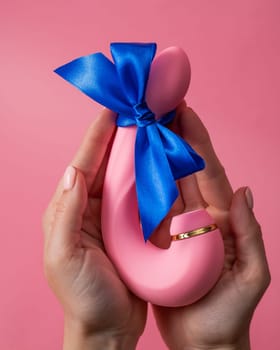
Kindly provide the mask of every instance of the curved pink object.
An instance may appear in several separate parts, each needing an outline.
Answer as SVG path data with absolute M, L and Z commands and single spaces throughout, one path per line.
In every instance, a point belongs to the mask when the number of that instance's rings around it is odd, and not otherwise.
M 177 47 L 170 47 L 161 52 L 159 56 L 152 62 L 148 81 L 146 89 L 146 102 L 149 107 L 158 117 L 174 109 L 181 102 L 185 95 L 189 86 L 191 76 L 191 72 L 189 60 L 185 52 L 181 49 Z
M 220 275 L 223 266 L 224 258 L 223 240 L 218 229 L 202 235 L 179 241 L 173 241 L 168 249 L 162 249 L 157 247 L 150 242 L 145 243 L 143 237 L 139 220 L 135 187 L 134 166 L 134 147 L 136 131 L 136 127 L 127 127 L 125 128 L 118 128 L 113 145 L 106 173 L 103 192 L 102 217 L 102 225 L 103 239 L 107 252 L 125 283 L 137 296 L 154 304 L 166 306 L 183 306 L 194 302 L 203 296 L 213 287 Z M 181 49 L 173 48 L 168 54 L 164 51 L 164 56 L 159 55 L 154 64 L 159 66 L 155 68 L 155 74 L 169 74 L 167 69 L 171 61 L 166 58 L 171 55 L 173 65 L 176 65 L 176 54 L 178 58 L 178 72 L 173 72 L 179 80 L 183 77 L 177 73 L 182 72 L 182 64 L 186 82 L 175 85 L 174 79 L 173 88 L 173 101 L 164 97 L 163 85 L 158 86 L 162 100 L 157 95 L 157 102 L 152 98 L 148 99 L 150 108 L 164 113 L 175 107 L 182 98 L 187 89 L 190 75 L 188 66 L 183 66 L 186 62 L 186 56 Z M 170 229 L 170 235 L 181 233 L 212 224 L 213 220 L 204 209 L 178 215 L 173 218 Z M 146 92 L 149 94 L 149 85 L 153 78 L 153 66 Z M 167 100 L 166 109 L 161 109 L 162 102 Z M 162 56 L 167 63 L 163 64 L 160 60 Z M 153 89 L 157 89 L 155 79 Z M 158 102 L 160 108 L 156 109 Z M 174 94 L 175 89 L 178 95 Z

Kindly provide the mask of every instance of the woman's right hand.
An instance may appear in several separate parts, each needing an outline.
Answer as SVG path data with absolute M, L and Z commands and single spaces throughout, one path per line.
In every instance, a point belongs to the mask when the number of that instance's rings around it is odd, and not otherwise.
M 44 257 L 45 273 L 50 286 L 63 308 L 65 317 L 64 350 L 91 349 L 134 349 L 138 340 L 144 329 L 146 320 L 147 304 L 132 294 L 121 280 L 115 268 L 106 254 L 102 241 L 101 228 L 101 213 L 102 191 L 104 176 L 112 139 L 115 129 L 114 113 L 105 108 L 90 127 L 81 146 L 59 185 L 45 213 L 43 223 L 45 238 L 45 252 Z

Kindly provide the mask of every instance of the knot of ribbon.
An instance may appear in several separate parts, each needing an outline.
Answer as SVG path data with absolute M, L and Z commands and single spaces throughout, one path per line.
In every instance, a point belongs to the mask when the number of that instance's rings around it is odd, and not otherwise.
M 143 102 L 133 106 L 133 108 L 135 112 L 136 123 L 138 127 L 145 127 L 156 122 L 155 115 L 148 107 L 146 102 Z
M 156 43 L 112 43 L 110 46 L 113 62 L 101 53 L 97 53 L 78 58 L 56 69 L 56 73 L 94 100 L 114 111 L 118 114 L 116 124 L 120 127 L 136 125 L 137 129 L 135 144 L 135 179 L 139 213 L 145 241 L 147 241 L 155 229 L 165 217 L 171 208 L 178 195 L 176 180 L 203 169 L 205 165 L 203 160 L 191 147 L 186 141 L 165 127 L 174 117 L 175 111 L 170 112 L 157 120 L 145 101 L 145 92 L 151 64 L 156 52 Z

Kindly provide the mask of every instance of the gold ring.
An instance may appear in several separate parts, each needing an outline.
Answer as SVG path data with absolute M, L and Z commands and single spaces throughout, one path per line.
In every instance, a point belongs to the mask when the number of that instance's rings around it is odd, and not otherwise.
M 172 241 L 176 241 L 190 238 L 196 236 L 204 234 L 215 230 L 218 228 L 216 224 L 211 224 L 204 227 L 196 229 L 191 231 L 185 232 L 171 236 L 172 240 Z

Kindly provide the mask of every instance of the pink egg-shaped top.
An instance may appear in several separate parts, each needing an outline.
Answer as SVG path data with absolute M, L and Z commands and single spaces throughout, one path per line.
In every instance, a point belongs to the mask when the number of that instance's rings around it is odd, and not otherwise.
M 185 95 L 189 86 L 191 74 L 189 59 L 183 49 L 176 47 L 169 47 L 161 52 L 152 62 L 146 89 L 146 102 L 149 107 L 156 115 L 158 117 L 176 108 L 179 103 L 181 102 Z

